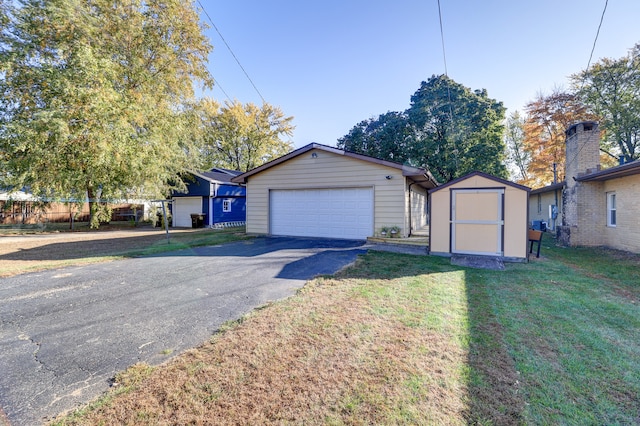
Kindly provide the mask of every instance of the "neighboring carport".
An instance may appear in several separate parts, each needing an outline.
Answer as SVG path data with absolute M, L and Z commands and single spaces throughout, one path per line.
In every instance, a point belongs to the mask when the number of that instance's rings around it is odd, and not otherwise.
M 490 256 L 513 261 L 523 261 L 527 259 L 527 217 L 529 188 L 503 179 L 480 172 L 474 172 L 429 191 L 430 227 L 430 254 L 447 256 L 456 255 Z

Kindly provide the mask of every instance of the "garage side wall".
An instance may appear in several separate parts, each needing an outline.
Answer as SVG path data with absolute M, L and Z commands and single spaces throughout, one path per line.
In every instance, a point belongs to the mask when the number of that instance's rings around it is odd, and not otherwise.
M 416 231 L 427 225 L 427 191 L 416 184 L 414 184 L 409 180 L 407 182 L 407 197 L 410 198 L 410 202 L 411 206 L 409 208 L 409 202 L 406 203 L 406 209 L 405 213 L 406 219 L 407 234 L 408 234 L 410 225 L 412 231 Z
M 269 190 L 279 189 L 370 188 L 374 188 L 374 227 L 371 231 L 371 235 L 377 234 L 382 226 L 397 226 L 405 228 L 405 179 L 400 170 L 320 150 L 311 150 L 280 164 L 274 166 L 250 177 L 247 183 L 247 232 L 254 234 L 269 234 Z M 406 233 L 404 228 L 402 234 Z

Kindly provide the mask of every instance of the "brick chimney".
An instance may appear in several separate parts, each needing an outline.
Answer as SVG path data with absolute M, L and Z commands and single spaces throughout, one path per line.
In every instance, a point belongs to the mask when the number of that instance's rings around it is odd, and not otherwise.
M 558 242 L 567 245 L 592 245 L 589 236 L 594 234 L 592 228 L 598 226 L 601 207 L 598 193 L 599 189 L 597 185 L 585 185 L 575 179 L 600 170 L 600 134 L 598 123 L 593 121 L 586 121 L 573 124 L 566 132 L 565 185 L 563 193 L 562 226 L 558 226 Z
M 599 150 L 600 138 L 598 123 L 593 121 L 585 121 L 570 126 L 566 133 L 566 145 L 565 172 L 567 182 L 581 176 L 600 170 L 600 154 Z

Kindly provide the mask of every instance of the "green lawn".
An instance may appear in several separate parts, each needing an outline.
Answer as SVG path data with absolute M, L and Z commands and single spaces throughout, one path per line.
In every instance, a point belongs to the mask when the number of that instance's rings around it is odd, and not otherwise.
M 504 272 L 454 267 L 444 258 L 373 252 L 361 257 L 356 265 L 330 277 L 322 277 L 308 283 L 295 297 L 266 306 L 227 326 L 206 343 L 157 368 L 138 365 L 116 377 L 117 390 L 88 408 L 61 420 L 60 424 L 444 424 L 639 424 L 640 414 L 640 256 L 599 249 L 567 249 L 544 246 L 542 258 L 527 264 L 509 264 Z

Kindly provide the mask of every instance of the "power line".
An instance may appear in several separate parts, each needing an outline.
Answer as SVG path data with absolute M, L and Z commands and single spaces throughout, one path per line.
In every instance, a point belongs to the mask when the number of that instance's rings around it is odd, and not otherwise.
M 601 15 L 600 20 L 594 40 L 590 54 L 588 63 L 583 76 L 579 91 L 583 88 L 588 74 L 590 65 L 592 60 L 596 45 L 607 8 L 608 4 L 608 0 L 605 0 L 605 4 Z M 570 164 L 577 160 L 577 158 L 581 151 L 584 146 L 585 145 L 581 145 L 578 149 L 576 153 L 571 160 L 565 159 L 566 163 L 565 168 L 565 175 L 569 164 Z M 565 176 L 565 180 L 568 178 Z
M 245 69 L 242 65 L 237 57 L 219 30 L 202 4 L 200 0 L 197 0 L 197 2 L 213 27 L 218 34 L 233 57 L 257 93 L 261 99 L 264 104 L 266 101 L 250 77 Z
M 439 21 L 440 28 L 441 40 L 445 73 L 447 89 L 448 102 L 449 114 L 450 118 L 451 136 L 454 148 L 454 153 L 456 165 L 456 170 L 458 166 L 458 152 L 457 145 L 455 139 L 453 120 L 452 105 L 450 87 L 450 83 L 448 75 L 445 46 L 443 26 L 441 9 L 440 0 L 437 0 Z
M 441 40 L 443 55 L 444 64 L 445 72 L 445 76 L 447 76 L 448 78 L 447 65 L 446 56 L 445 45 L 443 28 L 442 17 L 441 9 L 440 0 L 437 1 L 438 8 L 439 22 L 440 28 Z
M 216 78 L 214 78 L 214 85 L 218 87 L 223 93 L 229 101 L 233 101 L 232 100 Z
M 597 30 L 595 38 L 593 44 L 586 70 L 588 72 L 596 45 L 605 14 L 607 9 L 608 4 L 608 0 L 605 0 L 605 4 L 602 12 L 599 24 Z

